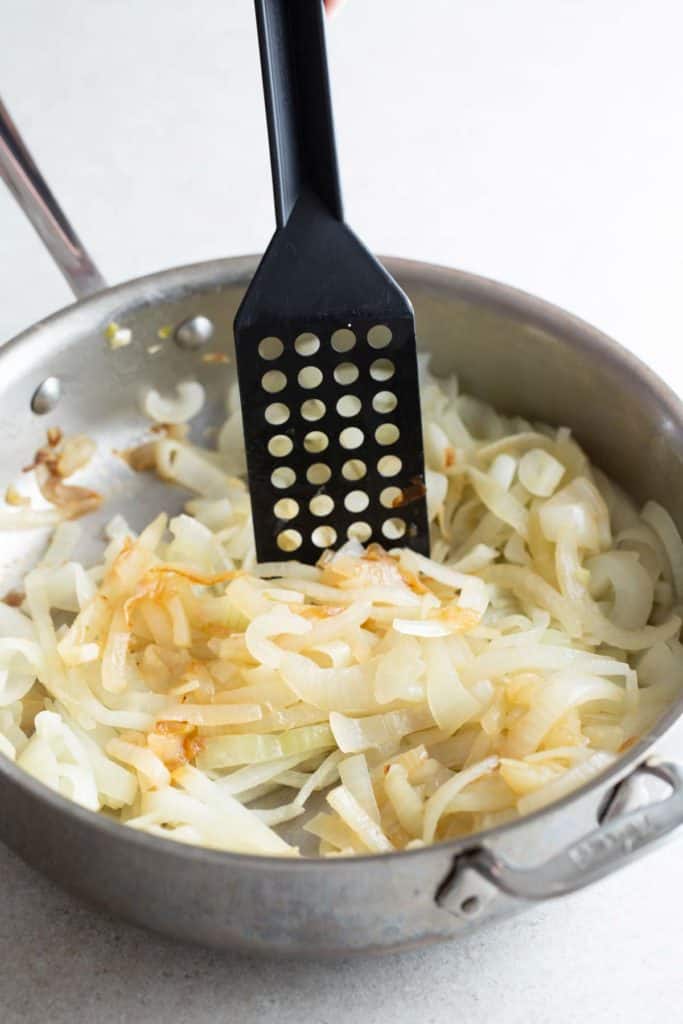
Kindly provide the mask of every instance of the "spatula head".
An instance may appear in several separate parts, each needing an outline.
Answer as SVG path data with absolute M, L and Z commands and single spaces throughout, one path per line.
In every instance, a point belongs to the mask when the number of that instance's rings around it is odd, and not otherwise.
M 312 201 L 294 211 L 286 227 L 277 232 L 256 274 L 235 320 L 235 338 L 245 442 L 258 560 L 275 562 L 289 557 L 313 564 L 326 548 L 339 546 L 350 537 L 391 547 L 402 544 L 428 554 L 428 530 L 414 320 L 410 302 L 395 282 L 345 225 L 327 214 Z

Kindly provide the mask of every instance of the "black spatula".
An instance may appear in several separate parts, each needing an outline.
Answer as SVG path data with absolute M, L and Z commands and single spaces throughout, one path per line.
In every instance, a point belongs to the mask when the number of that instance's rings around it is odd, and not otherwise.
M 329 86 L 321 0 L 255 0 L 278 227 L 234 319 L 236 352 L 257 552 L 261 562 L 292 557 L 314 563 L 324 548 L 336 546 L 353 537 L 390 546 L 402 543 L 427 554 L 428 531 L 413 311 L 409 300 L 389 274 L 343 222 Z

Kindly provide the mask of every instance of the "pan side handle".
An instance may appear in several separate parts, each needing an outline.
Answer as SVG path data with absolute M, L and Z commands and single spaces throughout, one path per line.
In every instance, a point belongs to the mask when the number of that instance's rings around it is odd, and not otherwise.
M 500 895 L 519 901 L 540 901 L 570 894 L 624 867 L 657 845 L 683 825 L 683 772 L 678 765 L 666 762 L 659 763 L 652 761 L 639 766 L 621 785 L 644 775 L 654 776 L 670 786 L 672 791 L 664 800 L 648 804 L 631 812 L 610 817 L 592 831 L 546 861 L 531 868 L 519 868 L 483 846 L 471 850 L 457 857 L 452 870 L 436 893 L 436 901 L 444 909 L 462 919 L 473 919 L 483 913 L 488 903 Z

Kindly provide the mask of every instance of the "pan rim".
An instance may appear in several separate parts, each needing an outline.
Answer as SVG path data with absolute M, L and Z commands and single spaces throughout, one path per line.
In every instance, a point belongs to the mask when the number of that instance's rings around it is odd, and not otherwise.
M 417 859 L 439 852 L 450 859 L 467 850 L 503 835 L 510 835 L 549 816 L 560 813 L 591 794 L 608 789 L 642 761 L 655 742 L 663 737 L 683 714 L 683 695 L 656 723 L 652 729 L 602 773 L 566 796 L 514 821 L 455 840 L 448 840 L 418 849 L 340 857 L 281 857 L 231 852 L 187 844 L 135 830 L 98 812 L 82 807 L 45 786 L 0 752 L 0 781 L 16 785 L 28 795 L 85 825 L 161 856 L 174 856 L 188 863 L 274 869 L 286 871 L 315 867 L 330 871 L 341 860 L 345 866 L 391 863 L 400 857 Z M 616 369 L 634 390 L 648 391 L 666 413 L 678 433 L 683 456 L 683 403 L 659 376 L 631 352 L 592 325 L 557 306 L 520 289 L 495 280 L 439 264 L 403 258 L 381 256 L 391 273 L 400 278 L 419 277 L 423 285 L 427 276 L 436 288 L 448 286 L 462 297 L 518 319 L 528 320 L 538 329 L 546 327 L 561 336 L 565 342 L 596 360 Z M 0 349 L 0 370 L 16 359 L 19 349 L 24 356 L 27 346 L 40 346 L 44 330 L 58 323 L 68 331 L 70 320 L 100 304 L 104 317 L 134 295 L 141 306 L 174 292 L 190 294 L 248 281 L 261 257 L 249 254 L 184 265 L 133 278 L 56 311 L 6 342 Z

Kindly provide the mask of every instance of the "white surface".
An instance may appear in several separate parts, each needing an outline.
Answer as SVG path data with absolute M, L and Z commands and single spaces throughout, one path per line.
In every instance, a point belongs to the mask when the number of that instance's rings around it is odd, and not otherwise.
M 676 0 L 428 0 L 350 0 L 329 34 L 347 218 L 374 250 L 453 264 L 518 285 L 564 306 L 620 339 L 683 392 L 681 285 L 683 270 L 682 10 Z M 679 843 L 569 901 L 545 907 L 460 943 L 388 959 L 329 965 L 272 965 L 176 946 L 83 909 L 0 848 L 0 1019 L 4 1022 L 220 1022 L 404 1022 L 640 1024 L 678 1020 L 683 987 L 681 968 L 682 849 Z M 1 88 L 43 171 L 111 282 L 170 265 L 262 249 L 272 230 L 271 195 L 250 0 L 2 0 Z M 69 301 L 68 291 L 9 197 L 0 190 L 0 339 Z

